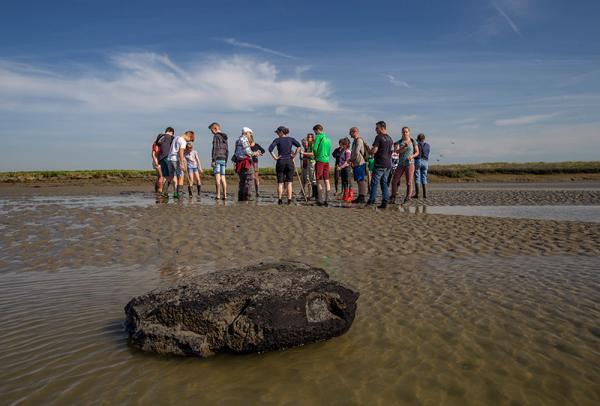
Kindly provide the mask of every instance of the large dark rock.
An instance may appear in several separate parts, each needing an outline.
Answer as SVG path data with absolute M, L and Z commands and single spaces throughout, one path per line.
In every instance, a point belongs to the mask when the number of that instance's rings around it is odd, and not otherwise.
M 277 350 L 319 341 L 343 334 L 348 330 L 354 320 L 358 293 L 329 278 L 325 270 L 298 263 L 283 262 L 263 264 L 200 275 L 187 280 L 180 285 L 163 290 L 157 290 L 132 299 L 125 307 L 127 331 L 132 345 L 146 351 L 164 354 L 191 355 L 206 357 L 219 352 L 247 353 Z

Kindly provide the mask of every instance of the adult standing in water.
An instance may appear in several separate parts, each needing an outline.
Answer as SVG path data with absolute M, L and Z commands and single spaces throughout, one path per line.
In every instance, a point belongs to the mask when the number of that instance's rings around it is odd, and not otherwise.
M 302 180 L 305 192 L 312 198 L 317 199 L 317 190 L 315 174 L 315 162 L 313 150 L 314 144 L 314 134 L 309 132 L 304 140 L 303 138 L 303 146 L 300 151 L 300 155 L 302 160 Z M 308 186 L 309 182 L 311 187 L 309 190 Z
M 227 135 L 221 132 L 221 128 L 219 124 L 213 121 L 208 127 L 213 134 L 212 155 L 211 165 L 213 168 L 213 172 L 215 176 L 216 190 L 216 199 L 221 199 L 221 194 L 223 195 L 222 199 L 225 200 L 227 196 L 227 186 L 225 174 L 225 170 L 228 157 L 228 146 Z
M 235 157 L 235 170 L 239 177 L 238 201 L 248 201 L 251 197 L 251 188 L 253 183 L 254 167 L 252 163 L 252 158 L 258 154 L 258 152 L 253 152 L 251 148 L 249 139 L 252 133 L 251 129 L 243 126 L 241 135 L 236 142 L 234 155 Z
M 172 197 L 176 198 L 184 197 L 183 196 L 184 171 L 187 175 L 187 169 L 186 160 L 184 154 L 186 146 L 188 142 L 193 142 L 195 137 L 193 131 L 189 130 L 182 135 L 177 137 L 172 142 L 168 158 L 169 164 L 169 172 L 171 176 L 174 176 L 176 187 L 176 191 Z
M 378 184 L 382 190 L 382 198 L 381 205 L 377 207 L 384 210 L 387 206 L 389 196 L 387 180 L 391 167 L 391 155 L 393 146 L 393 142 L 391 138 L 387 133 L 386 124 L 384 121 L 378 121 L 375 128 L 377 135 L 372 146 L 371 152 L 374 156 L 374 168 L 372 174 L 370 196 L 367 205 L 372 205 L 376 202 Z
M 417 141 L 418 145 L 419 153 L 415 158 L 414 162 L 415 170 L 414 178 L 415 184 L 415 193 L 412 198 L 419 198 L 419 185 L 423 186 L 422 187 L 422 191 L 423 199 L 427 199 L 426 189 L 427 181 L 428 165 L 428 161 L 430 153 L 430 146 L 425 140 L 426 136 L 421 132 L 417 137 Z
M 412 185 L 414 174 L 414 158 L 415 154 L 418 154 L 418 148 L 410 137 L 410 129 L 407 127 L 402 127 L 402 137 L 400 141 L 399 155 L 399 162 L 394 174 L 392 181 L 392 192 L 391 201 L 394 202 L 396 198 L 398 186 L 401 180 L 402 175 L 405 174 L 406 180 L 406 195 L 403 204 L 409 202 L 412 196 Z
M 172 174 L 170 177 L 169 169 L 168 158 L 175 131 L 172 127 L 167 127 L 164 133 L 159 134 L 156 139 L 155 145 L 158 149 L 153 152 L 153 166 L 157 165 L 157 174 L 160 171 L 157 181 L 156 190 L 161 194 L 164 190 L 163 196 L 167 196 L 169 186 L 172 179 Z
M 291 204 L 292 194 L 292 185 L 295 169 L 293 160 L 297 153 L 301 145 L 296 139 L 288 136 L 290 130 L 282 125 L 275 130 L 277 138 L 273 140 L 268 150 L 273 158 L 276 162 L 277 188 L 278 198 L 278 204 L 282 204 L 284 184 L 287 191 L 288 204 Z M 278 155 L 272 153 L 277 146 Z M 292 152 L 293 147 L 297 148 Z
M 350 162 L 352 166 L 354 179 L 357 183 L 358 187 L 358 197 L 351 202 L 355 203 L 365 203 L 365 199 L 367 192 L 367 159 L 369 155 L 367 143 L 360 137 L 359 129 L 356 126 L 349 129 L 349 136 L 353 139 L 351 153 Z
M 251 150 L 256 153 L 252 158 L 252 162 L 254 174 L 253 176 L 254 178 L 255 196 L 259 198 L 259 190 L 260 182 L 258 162 L 258 158 L 266 152 L 264 148 L 260 145 L 254 141 L 253 134 L 252 132 L 249 132 L 247 136 L 250 144 Z
M 323 131 L 322 125 L 317 124 L 312 128 L 315 134 L 315 138 L 313 151 L 316 163 L 315 167 L 317 187 L 317 205 L 328 206 L 329 193 L 331 189 L 329 177 L 329 159 L 331 148 L 331 141 L 327 135 Z

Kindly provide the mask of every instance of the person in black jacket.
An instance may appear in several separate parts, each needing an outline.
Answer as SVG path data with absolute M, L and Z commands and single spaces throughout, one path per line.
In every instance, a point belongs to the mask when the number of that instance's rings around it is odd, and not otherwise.
M 248 139 L 250 143 L 251 151 L 260 153 L 252 157 L 252 164 L 254 168 L 254 176 L 255 196 L 259 198 L 259 191 L 260 181 L 259 174 L 258 157 L 263 155 L 266 152 L 264 148 L 254 141 L 252 132 L 248 132 Z
M 221 132 L 220 124 L 213 122 L 208 127 L 213 134 L 212 157 L 211 163 L 215 177 L 216 187 L 216 199 L 221 199 L 221 191 L 223 196 L 222 198 L 224 201 L 227 197 L 227 186 L 225 174 L 225 170 L 228 157 L 228 152 L 227 135 Z

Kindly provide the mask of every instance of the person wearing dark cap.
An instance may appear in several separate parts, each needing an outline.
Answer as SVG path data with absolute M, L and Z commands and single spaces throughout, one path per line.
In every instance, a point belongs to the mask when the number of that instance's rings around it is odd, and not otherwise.
M 295 169 L 293 160 L 297 153 L 301 145 L 296 139 L 288 136 L 290 130 L 282 125 L 275 130 L 278 138 L 274 139 L 268 149 L 271 155 L 276 162 L 277 187 L 278 199 L 278 204 L 282 204 L 284 184 L 287 190 L 288 205 L 291 203 L 292 195 L 292 185 Z M 277 146 L 278 155 L 272 153 Z M 292 151 L 293 147 L 297 148 Z

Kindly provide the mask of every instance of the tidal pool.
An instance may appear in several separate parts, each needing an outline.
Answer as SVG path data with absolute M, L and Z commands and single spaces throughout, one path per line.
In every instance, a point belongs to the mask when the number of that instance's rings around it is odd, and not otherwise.
M 165 357 L 142 353 L 128 347 L 123 328 L 123 307 L 130 298 L 194 272 L 214 271 L 214 265 L 101 267 L 39 271 L 11 268 L 0 273 L 0 366 L 0 390 L 3 404 L 69 404 L 164 403 L 369 404 L 598 404 L 600 400 L 600 258 L 580 256 L 525 256 L 505 258 L 496 256 L 457 258 L 406 256 L 392 267 L 388 258 L 346 261 L 334 258 L 317 260 L 333 277 L 360 290 L 357 318 L 347 334 L 329 341 L 280 352 L 245 356 L 224 355 L 208 359 Z

